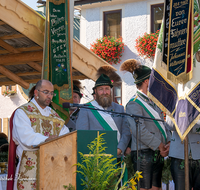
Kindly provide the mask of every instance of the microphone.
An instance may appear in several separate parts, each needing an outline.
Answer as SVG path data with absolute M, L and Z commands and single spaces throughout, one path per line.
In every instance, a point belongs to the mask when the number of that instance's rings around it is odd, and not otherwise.
M 62 107 L 65 108 L 76 107 L 80 108 L 84 106 L 90 106 L 87 104 L 78 104 L 66 102 L 62 104 Z

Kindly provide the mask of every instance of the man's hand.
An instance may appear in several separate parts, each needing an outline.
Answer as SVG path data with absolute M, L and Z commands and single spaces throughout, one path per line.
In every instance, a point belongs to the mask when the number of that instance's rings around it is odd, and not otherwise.
M 131 153 L 131 149 L 132 148 L 128 147 L 127 148 L 125 151 L 125 155 L 129 155 Z
M 117 151 L 117 155 L 120 155 L 122 152 L 122 150 L 118 148 Z
M 47 142 L 58 137 L 58 135 L 52 135 L 48 137 L 45 141 L 46 142 Z
M 168 155 L 170 146 L 170 143 L 169 143 L 166 145 L 165 145 L 162 143 L 160 143 L 159 147 L 158 147 L 160 151 L 160 155 L 163 157 L 166 157 Z
M 158 148 L 159 148 L 160 152 L 165 150 L 165 145 L 161 142 Z

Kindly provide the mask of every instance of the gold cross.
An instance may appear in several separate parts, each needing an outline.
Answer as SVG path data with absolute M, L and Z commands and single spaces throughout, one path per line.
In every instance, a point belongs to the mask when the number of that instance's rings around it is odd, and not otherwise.
M 84 154 L 84 156 L 88 156 L 88 157 L 91 156 L 92 157 L 92 156 L 95 156 L 93 154 Z M 99 154 L 104 156 L 110 156 L 111 158 L 112 154 Z M 97 131 L 97 139 L 99 137 L 99 131 Z M 98 145 L 99 144 L 99 140 L 97 140 L 97 148 L 99 147 Z M 100 151 L 97 149 L 97 153 Z M 98 165 L 98 160 L 97 160 L 97 165 Z M 97 154 L 98 155 L 98 154 Z

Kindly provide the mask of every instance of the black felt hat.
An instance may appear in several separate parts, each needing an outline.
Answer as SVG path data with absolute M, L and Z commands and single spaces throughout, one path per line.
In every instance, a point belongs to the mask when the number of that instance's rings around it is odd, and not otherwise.
M 133 79 L 134 77 L 135 81 L 134 83 L 137 84 L 144 81 L 145 80 L 149 78 L 151 73 L 151 69 L 149 67 L 142 65 L 141 66 L 139 69 L 135 70 L 135 71 L 133 75 Z
M 106 66 L 102 66 L 97 70 L 97 74 L 96 75 L 98 79 L 96 81 L 95 85 L 93 89 L 97 87 L 97 86 L 101 86 L 106 85 L 111 87 L 112 88 L 114 86 L 120 86 L 121 84 L 121 80 L 120 76 L 116 73 L 116 69 L 109 65 L 104 65 Z
M 99 86 L 110 86 L 112 88 L 113 87 L 112 83 L 110 79 L 107 75 L 103 74 L 101 74 L 99 78 L 96 80 L 95 85 L 93 88 L 94 89 Z
M 121 71 L 126 71 L 130 72 L 133 76 L 133 77 L 135 80 L 134 84 L 135 83 L 136 84 L 140 83 L 149 78 L 151 73 L 151 69 L 148 67 L 144 65 L 141 65 L 140 62 L 134 59 L 130 59 L 128 60 L 127 60 L 123 63 L 122 64 L 120 68 Z
M 83 95 L 81 93 L 79 88 L 77 88 L 79 87 L 73 84 L 73 92 L 78 94 L 81 99 Z

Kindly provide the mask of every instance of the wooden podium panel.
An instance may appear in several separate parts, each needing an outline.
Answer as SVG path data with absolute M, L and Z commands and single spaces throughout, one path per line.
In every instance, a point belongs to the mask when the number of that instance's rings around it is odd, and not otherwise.
M 55 140 L 50 141 L 42 144 L 40 146 L 40 159 L 39 182 L 39 189 L 42 190 L 64 190 L 63 185 L 68 185 L 71 183 L 75 188 L 76 186 L 76 166 L 72 166 L 77 163 L 77 132 L 73 132 L 68 134 L 67 134 L 60 137 Z

